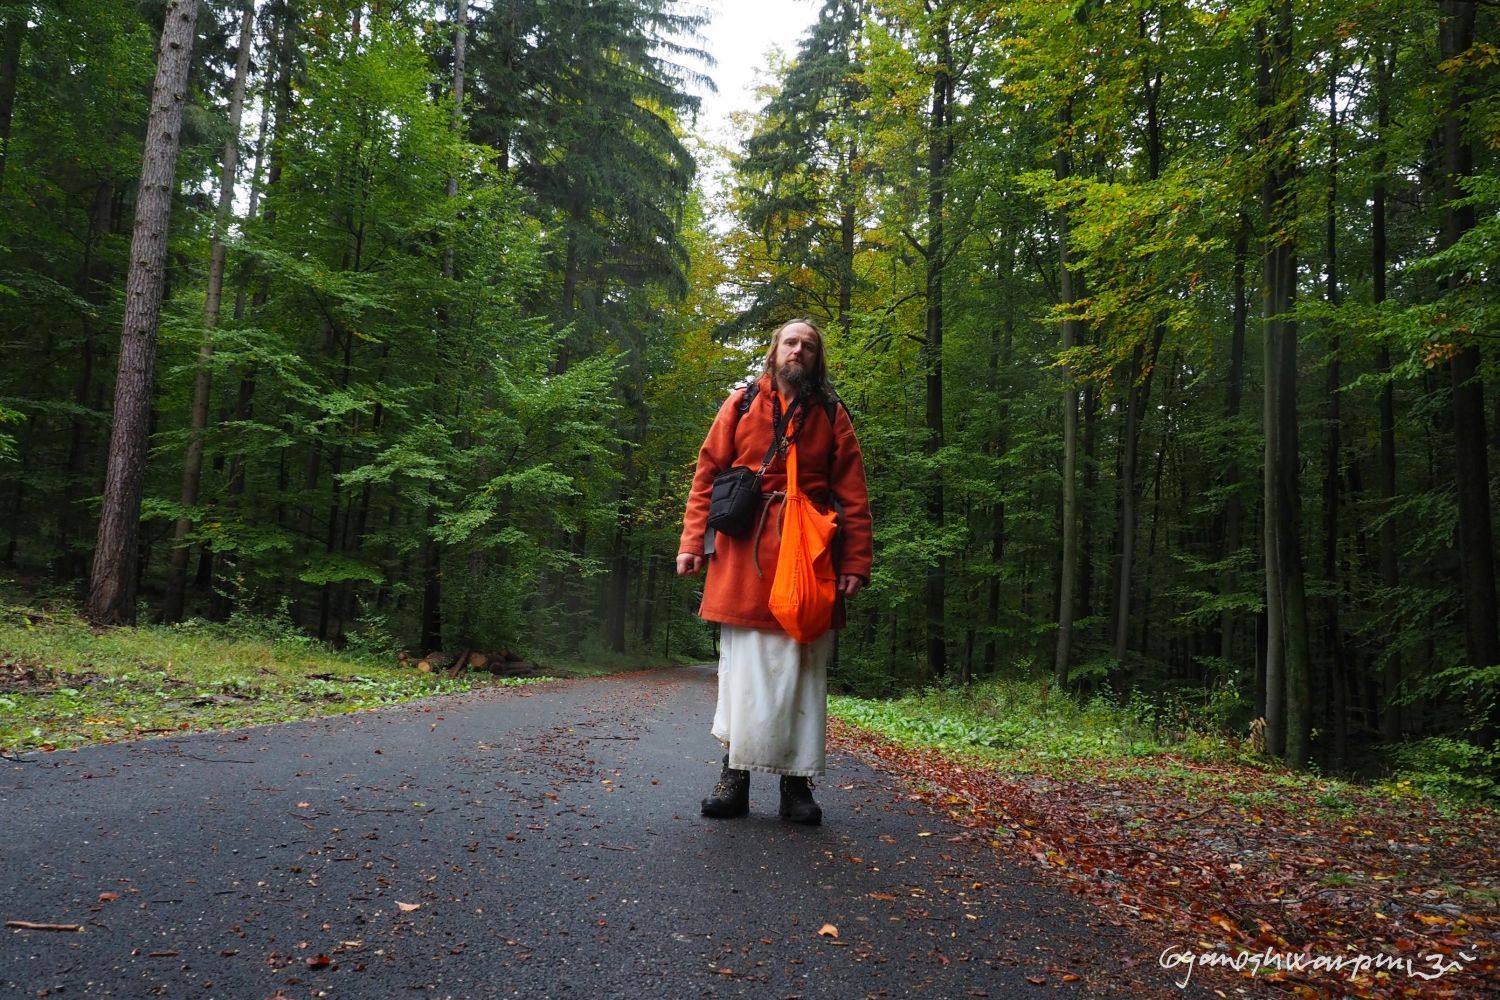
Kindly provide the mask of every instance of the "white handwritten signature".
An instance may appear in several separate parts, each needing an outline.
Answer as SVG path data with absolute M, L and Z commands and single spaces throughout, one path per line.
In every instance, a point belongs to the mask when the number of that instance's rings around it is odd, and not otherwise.
M 1476 961 L 1477 957 L 1458 951 L 1458 960 L 1448 956 L 1423 952 L 1415 958 L 1387 955 L 1313 955 L 1305 953 L 1279 952 L 1268 948 L 1261 952 L 1242 951 L 1236 954 L 1216 950 L 1196 951 L 1171 945 L 1159 954 L 1158 965 L 1167 970 L 1186 968 L 1177 985 L 1185 990 L 1195 969 L 1201 967 L 1220 967 L 1242 972 L 1248 969 L 1254 974 L 1273 971 L 1346 973 L 1350 980 L 1370 972 L 1404 973 L 1408 978 L 1431 981 L 1465 969 L 1464 963 Z

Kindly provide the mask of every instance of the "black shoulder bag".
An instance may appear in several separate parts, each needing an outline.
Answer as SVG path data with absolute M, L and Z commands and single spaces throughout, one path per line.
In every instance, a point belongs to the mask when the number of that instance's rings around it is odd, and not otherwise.
M 784 416 L 780 413 L 779 396 L 775 400 L 775 412 L 773 418 L 773 440 L 758 471 L 745 466 L 735 466 L 719 474 L 713 481 L 707 525 L 713 530 L 735 538 L 743 538 L 750 534 L 758 513 L 761 496 L 760 486 L 762 478 L 783 441 L 783 435 L 802 402 L 801 398 L 795 401 Z M 740 416 L 749 409 L 742 400 Z M 754 398 L 747 390 L 747 397 Z

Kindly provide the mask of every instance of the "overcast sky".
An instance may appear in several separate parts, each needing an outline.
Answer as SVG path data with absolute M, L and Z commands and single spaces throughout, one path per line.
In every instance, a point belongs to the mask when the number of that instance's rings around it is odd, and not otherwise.
M 752 95 L 758 71 L 762 82 L 767 78 L 766 52 L 775 45 L 788 54 L 795 52 L 801 37 L 816 18 L 819 0 L 705 0 L 713 20 L 704 29 L 705 40 L 703 46 L 718 62 L 709 71 L 719 89 L 717 94 L 705 94 L 701 130 L 705 138 L 721 141 L 729 140 L 728 119 L 731 112 L 754 110 L 761 103 Z

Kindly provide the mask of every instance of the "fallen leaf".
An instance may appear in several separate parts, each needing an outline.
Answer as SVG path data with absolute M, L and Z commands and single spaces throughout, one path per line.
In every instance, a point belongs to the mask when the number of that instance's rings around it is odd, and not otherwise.
M 121 898 L 121 894 L 117 892 L 109 891 L 98 894 L 98 901 L 103 902 L 111 902 L 116 901 Z
M 1043 976 L 1029 976 L 1025 978 L 1030 984 L 1041 986 L 1046 985 L 1047 979 Z
M 398 901 L 396 905 L 401 912 L 412 912 L 420 909 L 421 904 L 408 903 Z
M 830 923 L 825 923 L 817 932 L 819 936 L 825 936 L 837 939 L 840 935 L 837 927 Z
M 329 967 L 332 963 L 331 959 L 325 954 L 320 954 L 306 960 L 306 964 L 309 969 L 323 969 Z

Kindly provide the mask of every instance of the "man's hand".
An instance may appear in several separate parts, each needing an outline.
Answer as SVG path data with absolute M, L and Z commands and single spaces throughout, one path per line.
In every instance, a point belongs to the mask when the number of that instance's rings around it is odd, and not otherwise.
M 685 552 L 677 554 L 676 563 L 676 569 L 677 575 L 696 575 L 701 572 L 703 566 L 704 558 L 700 555 Z
M 864 585 L 863 577 L 855 575 L 844 574 L 839 577 L 838 586 L 839 592 L 846 598 L 854 598 Z

